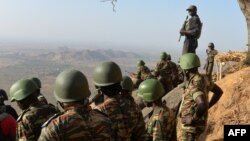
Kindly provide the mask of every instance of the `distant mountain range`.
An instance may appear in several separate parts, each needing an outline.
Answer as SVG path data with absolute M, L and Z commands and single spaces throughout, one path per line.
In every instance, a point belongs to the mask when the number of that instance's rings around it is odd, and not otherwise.
M 90 49 L 74 50 L 67 48 L 58 48 L 58 49 L 47 53 L 43 53 L 38 55 L 37 57 L 43 59 L 47 59 L 53 61 L 57 61 L 61 62 L 61 61 L 65 62 L 80 61 L 85 61 L 92 62 L 108 60 L 114 60 L 129 59 L 133 58 L 134 59 L 143 57 L 140 55 L 135 53 L 122 51 L 118 50 L 106 49 Z

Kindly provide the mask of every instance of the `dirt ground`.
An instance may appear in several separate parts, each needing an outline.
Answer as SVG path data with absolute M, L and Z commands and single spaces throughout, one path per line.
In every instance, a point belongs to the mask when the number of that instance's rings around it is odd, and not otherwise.
M 249 100 L 250 94 L 250 67 L 248 67 L 233 73 L 225 76 L 223 79 L 216 82 L 223 90 L 224 92 L 219 102 L 210 109 L 209 110 L 208 124 L 206 132 L 203 135 L 200 140 L 203 141 L 218 141 L 223 140 L 223 129 L 225 124 L 250 124 L 250 98 Z M 211 96 L 212 94 L 213 93 L 208 94 Z

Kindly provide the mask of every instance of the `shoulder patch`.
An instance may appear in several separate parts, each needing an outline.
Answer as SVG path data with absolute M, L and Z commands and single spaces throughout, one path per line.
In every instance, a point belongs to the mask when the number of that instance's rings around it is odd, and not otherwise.
M 42 128 L 47 127 L 48 124 L 54 119 L 61 115 L 63 113 L 57 113 L 55 114 L 51 117 L 41 126 Z

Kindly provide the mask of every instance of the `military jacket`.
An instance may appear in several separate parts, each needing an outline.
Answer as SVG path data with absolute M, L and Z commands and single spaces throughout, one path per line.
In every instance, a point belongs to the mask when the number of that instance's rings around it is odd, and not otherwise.
M 126 118 L 123 114 L 123 112 L 120 106 L 120 96 L 118 95 L 116 96 L 107 98 L 104 102 L 96 107 L 99 110 L 104 113 L 111 119 L 113 131 L 114 131 L 114 139 L 117 141 L 130 141 L 131 134 L 129 128 L 127 123 L 126 125 Z
M 140 66 L 139 68 L 138 66 L 137 75 L 136 77 L 139 79 L 144 80 L 149 79 L 153 77 L 148 67 L 144 66 Z
M 207 59 L 209 63 L 213 63 L 214 62 L 214 58 L 216 54 L 217 56 L 218 52 L 217 50 L 209 50 L 207 53 L 208 58 Z
M 125 120 L 125 124 L 127 125 L 130 136 L 131 141 L 135 141 L 133 140 L 140 141 L 144 141 L 145 139 L 145 123 L 143 118 L 142 113 L 140 109 L 136 103 L 135 102 L 133 98 L 130 94 L 125 94 L 126 96 L 120 98 L 120 106 Z
M 172 69 L 171 65 L 172 66 L 169 62 L 169 61 L 162 60 L 158 63 L 157 64 L 155 70 L 155 72 L 156 76 L 160 76 L 164 78 L 168 78 L 169 80 L 170 81 L 171 81 Z
M 46 122 L 44 123 L 43 128 L 41 134 L 39 138 L 39 141 L 59 141 L 57 140 L 64 141 L 108 141 L 112 140 L 113 132 L 112 133 L 111 123 L 110 119 L 105 115 L 96 110 L 91 110 L 90 106 L 77 105 L 73 105 L 75 106 L 70 106 L 64 109 L 66 111 L 53 117 Z
M 195 15 L 190 18 L 188 20 L 185 27 L 185 31 L 186 30 L 190 33 L 186 36 L 189 37 L 199 38 L 201 30 L 201 23 L 200 19 L 198 15 Z
M 17 121 L 17 140 L 22 141 L 37 141 L 41 131 L 41 127 L 43 123 L 49 119 L 49 117 L 50 117 L 56 113 L 57 113 L 57 111 L 53 106 L 45 104 L 37 103 L 33 104 L 28 108 L 29 109 L 24 110 L 18 118 Z
M 146 125 L 147 138 L 146 141 L 170 141 L 171 137 L 173 133 L 174 128 L 176 120 L 175 120 L 173 112 L 167 107 L 164 105 L 165 106 L 155 108 L 153 111 L 153 113 Z
M 180 112 L 181 117 L 192 116 L 195 114 L 197 107 L 197 103 L 196 105 L 195 99 L 199 96 L 203 95 L 205 99 L 206 104 L 208 104 L 208 94 L 209 90 L 211 90 L 213 86 L 213 82 L 209 81 L 209 79 L 208 78 L 197 73 L 191 77 L 185 87 L 184 93 L 183 95 L 181 107 Z M 207 111 L 200 120 L 199 118 L 199 124 L 189 126 L 183 125 L 182 126 L 183 129 L 188 130 L 191 132 L 195 133 L 197 131 L 196 127 L 202 128 L 204 129 L 206 125 L 207 117 Z

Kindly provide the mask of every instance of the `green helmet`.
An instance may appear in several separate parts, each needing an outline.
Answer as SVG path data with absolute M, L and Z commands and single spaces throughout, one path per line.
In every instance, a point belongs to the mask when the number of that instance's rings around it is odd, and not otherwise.
M 54 95 L 57 100 L 57 101 L 64 102 L 73 102 L 85 99 L 86 97 L 90 96 L 90 92 L 88 82 L 84 74 L 81 72 L 77 70 L 72 69 L 69 69 L 65 70 L 58 75 L 55 82 Z
M 166 59 L 168 54 L 166 52 L 162 52 L 160 56 L 161 59 Z
M 39 78 L 35 77 L 31 78 L 32 82 L 33 80 L 34 82 L 37 86 L 39 88 L 41 88 L 41 82 Z
M 184 70 L 186 70 L 191 69 L 196 67 L 200 67 L 200 60 L 198 56 L 196 54 L 192 53 L 187 53 L 183 55 L 182 55 L 180 59 L 180 63 L 179 63 L 181 68 Z
M 133 89 L 133 83 L 130 77 L 128 76 L 123 76 L 123 80 L 121 82 L 122 89 L 129 91 L 132 91 Z
M 35 83 L 32 80 L 28 79 L 22 79 L 17 81 L 11 86 L 10 90 L 11 102 L 16 101 L 20 101 L 24 99 L 35 92 L 36 90 L 37 92 L 37 87 Z
M 197 11 L 197 7 L 195 5 L 191 5 L 185 10 L 190 11 Z
M 214 49 L 214 43 L 210 42 L 208 45 L 208 47 L 211 47 L 209 48 Z
M 153 79 L 148 79 L 144 81 L 139 85 L 138 92 L 138 94 L 143 100 L 144 101 L 148 103 L 152 102 L 160 98 L 164 95 L 165 91 L 162 85 L 159 80 Z
M 111 61 L 106 61 L 108 62 L 104 62 L 96 66 L 96 68 L 94 70 L 94 75 L 93 73 L 94 80 L 94 84 L 97 86 L 108 86 L 116 83 L 120 83 L 121 80 L 122 82 L 122 73 L 120 68 L 116 63 Z
M 139 60 L 137 63 L 138 68 L 140 66 L 144 66 L 145 64 L 145 62 L 143 60 Z

